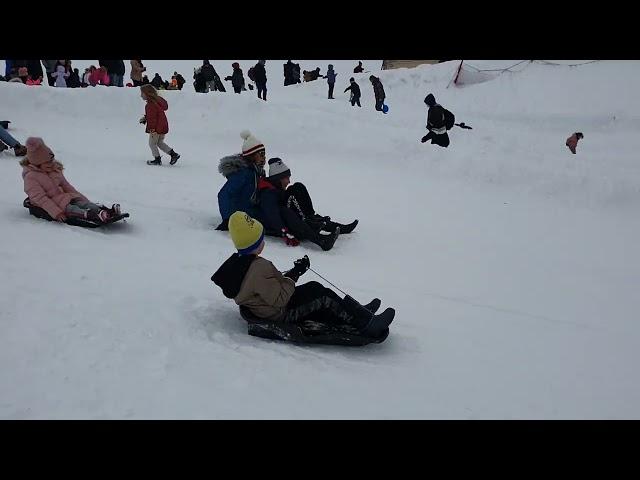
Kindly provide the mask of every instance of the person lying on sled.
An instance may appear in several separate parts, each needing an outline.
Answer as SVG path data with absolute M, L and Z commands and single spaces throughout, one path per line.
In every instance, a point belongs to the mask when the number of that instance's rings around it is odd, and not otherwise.
M 31 205 L 43 209 L 53 220 L 64 222 L 70 217 L 85 219 L 93 222 L 104 223 L 114 216 L 120 215 L 120 204 L 114 204 L 111 209 L 91 202 L 88 198 L 78 191 L 68 182 L 63 173 L 63 165 L 55 159 L 54 154 L 41 138 L 31 137 L 26 140 L 27 155 L 20 163 L 23 168 L 22 175 L 24 183 L 24 190 L 28 197 Z

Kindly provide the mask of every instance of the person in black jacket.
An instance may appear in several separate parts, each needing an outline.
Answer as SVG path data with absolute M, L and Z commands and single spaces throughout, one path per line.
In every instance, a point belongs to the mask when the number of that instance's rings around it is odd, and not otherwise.
M 266 85 L 267 81 L 266 72 L 265 68 L 266 60 L 259 60 L 257 64 L 253 67 L 254 77 L 257 89 L 258 97 L 266 101 L 267 88 Z
M 217 90 L 216 85 L 216 79 L 220 80 L 214 67 L 210 64 L 209 60 L 204 60 L 200 72 L 202 75 L 205 82 L 205 86 L 204 93 L 212 92 Z
M 245 81 L 242 70 L 238 62 L 234 62 L 232 65 L 233 71 L 232 75 L 225 77 L 225 80 L 228 81 L 230 80 L 235 93 L 240 94 L 244 90 L 246 90 L 245 85 Z
M 111 69 L 108 69 L 109 74 L 110 78 L 110 86 L 124 87 L 123 80 L 125 72 L 125 67 L 124 60 L 111 60 Z
M 361 93 L 359 86 L 355 81 L 355 80 L 352 76 L 350 79 L 350 86 L 346 88 L 344 92 L 351 91 L 351 95 L 350 100 L 352 107 L 356 104 L 361 107 L 360 101 Z
M 375 105 L 375 109 L 378 111 L 382 111 L 385 97 L 386 97 L 383 86 L 379 78 L 378 78 L 373 75 L 369 77 L 373 86 L 376 104 Z
M 294 76 L 294 71 L 295 65 L 291 60 L 287 60 L 289 61 L 283 65 L 284 73 L 284 86 L 286 86 L 291 85 L 296 83 Z
M 362 73 L 364 70 L 363 66 L 361 61 L 359 61 L 357 66 L 354 69 L 354 73 Z
M 182 90 L 183 86 L 186 82 L 183 76 L 180 74 L 176 72 L 174 72 L 174 76 L 177 82 L 177 84 L 178 90 Z
M 164 82 L 159 73 L 156 73 L 154 77 L 150 83 L 154 86 L 157 90 L 164 86 Z
M 424 143 L 431 139 L 431 144 L 435 144 L 447 148 L 450 142 L 447 132 L 446 111 L 441 105 L 437 104 L 434 96 L 430 92 L 424 100 L 425 104 L 429 107 L 427 118 L 427 123 L 426 127 L 429 133 L 420 140 Z
M 79 88 L 81 85 L 79 73 L 79 69 L 76 68 L 71 71 L 69 78 L 66 81 L 68 89 L 69 88 Z

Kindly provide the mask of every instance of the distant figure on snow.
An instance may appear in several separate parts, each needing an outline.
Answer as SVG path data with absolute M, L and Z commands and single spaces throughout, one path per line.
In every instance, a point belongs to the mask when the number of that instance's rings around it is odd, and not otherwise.
M 435 97 L 430 92 L 424 100 L 425 104 L 429 107 L 427 118 L 427 123 L 426 127 L 429 133 L 420 140 L 424 143 L 431 139 L 431 144 L 435 144 L 447 148 L 450 142 L 447 131 L 453 127 L 455 120 L 454 115 L 440 105 L 436 103 Z
M 67 88 L 66 79 L 71 75 L 67 72 L 65 72 L 65 67 L 61 65 L 58 65 L 55 72 L 52 73 L 52 75 L 55 79 L 55 87 Z
M 351 91 L 350 102 L 353 107 L 356 103 L 361 108 L 360 100 L 361 94 L 360 87 L 352 76 L 350 79 L 350 86 L 346 88 L 344 92 Z
M 375 100 L 376 101 L 375 108 L 378 112 L 383 110 L 383 104 L 386 97 L 383 86 L 379 78 L 372 75 L 369 78 L 372 84 L 374 90 Z
M 238 62 L 234 62 L 232 65 L 233 72 L 231 76 L 225 77 L 225 81 L 231 81 L 235 93 L 240 94 L 244 90 L 246 90 L 245 85 L 245 81 L 242 70 Z
M 566 145 L 570 150 L 573 154 L 576 154 L 576 150 L 579 139 L 585 138 L 584 137 L 583 133 L 579 132 L 577 132 L 572 135 L 566 140 Z
M 335 82 L 337 75 L 333 69 L 333 65 L 329 64 L 328 66 L 327 73 L 325 77 L 327 79 L 328 87 L 328 99 L 334 99 L 333 94 L 335 83 Z
M 363 66 L 361 61 L 359 61 L 357 66 L 354 69 L 354 73 L 362 73 L 364 70 Z

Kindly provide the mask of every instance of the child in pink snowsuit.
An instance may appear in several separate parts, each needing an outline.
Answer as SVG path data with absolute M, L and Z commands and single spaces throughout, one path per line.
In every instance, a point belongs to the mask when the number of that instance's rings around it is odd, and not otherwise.
M 26 140 L 27 155 L 20 163 L 23 167 L 22 175 L 24 183 L 24 190 L 27 194 L 32 205 L 45 210 L 52 219 L 63 222 L 69 217 L 81 218 L 97 222 L 105 222 L 112 216 L 120 214 L 120 207 L 117 203 L 110 209 L 91 202 L 68 182 L 62 172 L 64 166 L 54 158 L 54 154 L 40 137 L 31 137 Z

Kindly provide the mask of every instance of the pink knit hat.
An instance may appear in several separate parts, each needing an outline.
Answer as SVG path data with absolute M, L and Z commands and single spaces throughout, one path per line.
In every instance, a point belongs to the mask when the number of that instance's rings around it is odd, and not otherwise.
M 37 137 L 30 137 L 26 140 L 27 158 L 30 163 L 36 166 L 46 163 L 54 159 L 54 154 L 41 138 Z

